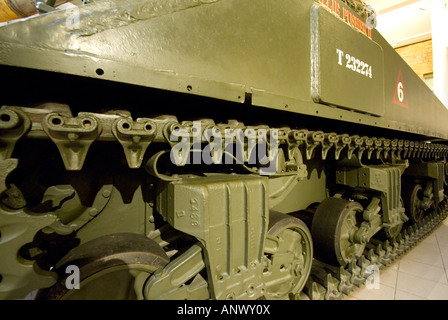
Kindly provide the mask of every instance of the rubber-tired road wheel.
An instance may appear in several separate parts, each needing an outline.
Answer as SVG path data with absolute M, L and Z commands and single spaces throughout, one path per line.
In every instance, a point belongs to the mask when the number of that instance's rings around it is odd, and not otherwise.
M 363 207 L 359 203 L 339 198 L 326 198 L 318 207 L 313 218 L 312 225 L 312 234 L 314 246 L 315 256 L 318 260 L 334 265 L 340 265 L 344 266 L 360 257 L 363 253 L 366 245 L 365 241 L 356 240 L 356 234 L 362 222 Z
M 425 200 L 423 188 L 420 184 L 416 184 L 412 186 L 404 185 L 403 187 L 404 201 L 406 213 L 412 222 L 412 223 L 416 223 L 422 220 L 425 214 Z

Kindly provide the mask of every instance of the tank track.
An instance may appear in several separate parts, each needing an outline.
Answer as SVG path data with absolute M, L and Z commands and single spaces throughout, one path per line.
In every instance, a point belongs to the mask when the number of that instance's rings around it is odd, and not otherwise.
M 383 241 L 373 238 L 367 245 L 363 255 L 355 262 L 347 264 L 346 268 L 329 265 L 317 260 L 313 260 L 313 265 L 311 273 L 306 285 L 300 295 L 300 300 L 343 300 L 354 291 L 365 286 L 369 278 L 373 276 L 373 268 L 369 269 L 370 266 L 375 266 L 381 271 L 403 256 L 435 230 L 448 216 L 448 201 L 445 199 L 440 205 L 438 212 L 433 212 L 429 214 L 418 223 L 404 228 L 394 241 L 387 240 Z
M 67 170 L 79 170 L 87 156 L 88 149 L 94 141 L 115 141 L 122 145 L 130 169 L 142 166 L 143 156 L 150 143 L 161 143 L 170 144 L 169 133 L 180 127 L 187 129 L 191 136 L 195 134 L 193 121 L 179 122 L 175 116 L 162 116 L 155 118 L 133 119 L 128 111 L 117 111 L 105 113 L 92 113 L 84 112 L 73 116 L 69 107 L 65 105 L 48 104 L 38 108 L 30 108 L 3 106 L 0 110 L 0 160 L 5 161 L 11 158 L 15 145 L 19 139 L 51 139 L 58 147 Z M 373 238 L 367 245 L 364 254 L 356 261 L 345 267 L 332 266 L 314 259 L 311 275 L 305 287 L 297 298 L 308 300 L 329 300 L 342 299 L 358 287 L 365 285 L 367 280 L 372 274 L 367 271 L 369 266 L 376 265 L 379 269 L 383 269 L 408 251 L 424 238 L 448 216 L 448 202 L 446 197 L 435 210 L 417 224 L 405 227 L 394 241 L 383 241 Z M 324 160 L 331 155 L 337 160 L 342 158 L 355 156 L 362 158 L 392 161 L 412 159 L 445 161 L 448 154 L 448 145 L 403 139 L 393 139 L 378 137 L 371 137 L 283 127 L 277 129 L 280 146 L 297 147 L 309 161 L 316 157 Z M 218 124 L 209 119 L 201 119 L 202 129 L 266 129 L 269 134 L 274 129 L 266 125 L 246 126 L 242 123 L 234 120 Z M 72 153 L 72 149 L 84 149 L 81 157 Z
M 10 106 L 4 106 L 0 109 L 1 129 L 0 140 L 3 144 L 0 156 L 2 160 L 9 158 L 12 154 L 16 142 L 21 138 L 50 139 L 57 145 L 68 170 L 77 170 L 81 169 L 90 145 L 96 141 L 113 141 L 118 142 L 122 145 L 124 150 L 130 152 L 129 144 L 139 148 L 141 158 L 150 143 L 162 143 L 171 144 L 170 135 L 176 128 L 182 128 L 189 132 L 191 140 L 198 135 L 192 121 L 179 122 L 175 116 L 165 115 L 154 118 L 139 118 L 134 121 L 129 111 L 120 110 L 103 113 L 80 112 L 75 118 L 68 105 L 49 104 L 36 108 L 29 108 Z M 206 129 L 219 129 L 222 135 L 225 130 L 243 129 L 243 131 L 250 130 L 265 129 L 268 136 L 273 129 L 277 130 L 279 144 L 297 147 L 302 150 L 307 160 L 312 160 L 320 149 L 322 159 L 325 160 L 330 152 L 334 152 L 334 157 L 337 161 L 343 156 L 350 158 L 354 155 L 361 159 L 365 156 L 369 159 L 400 160 L 412 159 L 429 160 L 445 160 L 448 156 L 448 145 L 403 139 L 390 139 L 382 137 L 372 137 L 302 129 L 292 129 L 288 127 L 272 128 L 266 125 L 248 126 L 241 122 L 234 120 L 217 124 L 212 119 L 201 119 L 202 129 L 202 143 L 210 142 L 203 137 Z M 73 156 L 70 149 L 84 148 L 81 155 Z M 128 163 L 131 168 L 137 168 L 141 166 L 141 161 L 134 163 L 128 158 Z

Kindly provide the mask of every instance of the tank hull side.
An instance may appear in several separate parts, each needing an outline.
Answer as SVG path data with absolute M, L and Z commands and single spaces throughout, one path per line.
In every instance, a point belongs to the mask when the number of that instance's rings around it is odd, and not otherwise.
M 317 1 L 216 0 L 212 1 L 160 1 L 145 0 L 129 3 L 118 1 L 107 1 L 90 4 L 75 10 L 58 11 L 8 24 L 0 28 L 0 64 L 51 71 L 126 83 L 244 103 L 249 101 L 253 105 L 370 126 L 389 129 L 441 139 L 448 139 L 448 130 L 444 124 L 448 119 L 448 112 L 435 96 L 376 30 L 366 34 L 355 28 L 344 14 L 353 13 L 344 3 L 340 2 L 339 16 Z M 347 71 L 335 73 L 329 69 L 346 68 L 345 51 L 338 46 L 345 45 L 355 51 L 358 44 L 352 39 L 358 39 L 361 43 L 358 47 L 372 46 L 376 50 L 372 57 L 360 50 L 360 60 L 375 60 L 375 81 L 372 86 L 365 79 L 358 81 L 356 72 Z M 324 39 L 333 37 L 339 39 L 333 47 L 325 48 L 325 55 L 313 47 L 316 34 Z M 320 85 L 330 84 L 330 95 L 316 96 L 315 74 L 320 74 Z M 312 60 L 317 58 L 325 59 L 325 63 L 316 65 Z M 362 92 L 370 87 L 375 88 L 368 94 Z M 312 20 L 316 11 L 320 19 Z M 337 49 L 345 52 L 342 56 Z

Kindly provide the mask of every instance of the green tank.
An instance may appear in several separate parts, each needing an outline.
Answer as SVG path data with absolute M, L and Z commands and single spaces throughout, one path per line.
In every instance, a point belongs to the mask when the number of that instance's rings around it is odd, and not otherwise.
M 375 13 L 361 1 L 314 0 L 102 0 L 61 10 L 39 5 L 40 14 L 0 25 L 0 69 L 5 78 L 0 103 L 0 299 L 19 299 L 31 294 L 37 299 L 121 299 L 174 300 L 341 299 L 370 280 L 373 271 L 386 267 L 416 244 L 448 215 L 446 196 L 448 111 L 375 28 Z M 10 1 L 0 5 L 5 10 Z

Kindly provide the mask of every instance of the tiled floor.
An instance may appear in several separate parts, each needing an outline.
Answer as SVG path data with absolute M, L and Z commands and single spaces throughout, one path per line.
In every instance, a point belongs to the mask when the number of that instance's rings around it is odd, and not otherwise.
M 379 276 L 379 289 L 364 287 L 358 289 L 351 293 L 347 300 L 448 300 L 448 219 L 446 219 L 436 230 L 407 253 L 391 265 L 382 270 Z

